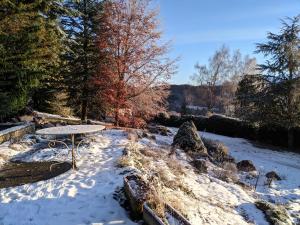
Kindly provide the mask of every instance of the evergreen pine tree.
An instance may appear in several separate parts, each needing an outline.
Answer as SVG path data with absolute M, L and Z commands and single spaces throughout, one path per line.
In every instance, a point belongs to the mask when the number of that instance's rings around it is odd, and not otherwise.
M 268 42 L 257 45 L 257 53 L 262 53 L 267 59 L 265 64 L 259 65 L 262 74 L 258 76 L 246 76 L 240 83 L 237 95 L 242 108 L 244 107 L 244 117 L 250 120 L 261 124 L 276 125 L 286 128 L 288 131 L 288 144 L 291 149 L 294 143 L 293 128 L 300 125 L 300 91 L 299 87 L 300 67 L 300 40 L 299 36 L 300 30 L 300 16 L 285 20 L 279 34 L 269 33 L 267 37 Z
M 73 106 L 75 113 L 80 114 L 82 120 L 86 120 L 88 112 L 89 104 L 92 104 L 93 99 L 91 97 L 93 91 L 89 84 L 92 77 L 96 72 L 99 63 L 98 52 L 96 45 L 96 41 L 97 27 L 96 18 L 101 12 L 101 1 L 97 0 L 83 0 L 75 1 L 69 0 L 64 3 L 74 14 L 70 16 L 63 18 L 64 29 L 68 35 L 70 51 L 64 56 L 67 61 L 67 65 L 64 72 L 66 85 L 70 96 L 69 102 L 71 106 Z
M 62 41 L 63 33 L 59 26 L 59 17 L 63 12 L 63 8 L 60 0 L 21 1 L 5 0 L 0 2 L 0 82 L 0 115 L 3 117 L 11 115 L 16 113 L 26 106 L 34 89 L 40 86 L 42 80 L 53 75 L 60 62 L 59 56 L 63 48 Z

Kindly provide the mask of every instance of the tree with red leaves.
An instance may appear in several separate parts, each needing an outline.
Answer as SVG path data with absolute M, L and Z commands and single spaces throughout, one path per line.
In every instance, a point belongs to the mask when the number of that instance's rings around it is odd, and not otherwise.
M 98 19 L 99 24 L 98 43 L 100 54 L 100 61 L 97 75 L 94 78 L 93 84 L 97 87 L 100 101 L 110 107 L 113 111 L 115 119 L 115 124 L 119 126 L 120 118 L 127 119 L 123 125 L 128 125 L 135 126 L 141 123 L 136 120 L 146 119 L 165 109 L 164 99 L 167 95 L 166 82 L 176 70 L 176 60 L 169 59 L 166 55 L 169 50 L 169 43 L 162 43 L 161 39 L 162 33 L 158 30 L 159 26 L 159 22 L 157 18 L 158 13 L 157 10 L 151 9 L 147 0 L 114 0 L 105 2 L 103 6 L 103 12 Z

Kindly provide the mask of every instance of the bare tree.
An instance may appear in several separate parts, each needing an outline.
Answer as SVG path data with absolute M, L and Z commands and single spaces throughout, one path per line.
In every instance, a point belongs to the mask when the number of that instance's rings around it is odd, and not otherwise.
M 256 58 L 252 58 L 247 55 L 243 57 L 242 56 L 239 50 L 236 50 L 233 55 L 230 62 L 230 68 L 228 72 L 229 73 L 228 78 L 226 81 L 224 81 L 221 87 L 221 94 L 220 98 L 221 104 L 226 115 L 233 116 L 237 110 L 238 105 L 236 103 L 236 94 L 239 82 L 242 80 L 245 75 L 254 75 L 259 73 L 258 68 L 256 61 Z
M 215 106 L 216 102 L 216 91 L 217 85 L 220 85 L 224 81 L 225 81 L 228 76 L 228 70 L 230 66 L 229 58 L 230 54 L 229 50 L 224 44 L 221 48 L 214 53 L 213 57 L 209 58 L 209 62 L 208 65 L 201 65 L 197 62 L 195 66 L 196 72 L 191 78 L 196 84 L 205 86 L 207 93 L 207 98 L 206 105 L 209 111 Z
M 166 56 L 169 50 L 169 43 L 162 43 L 161 38 L 162 33 L 158 30 L 159 24 L 157 17 L 157 10 L 150 9 L 148 0 L 115 0 L 104 3 L 103 13 L 98 20 L 100 27 L 98 37 L 100 56 L 100 62 L 97 76 L 95 76 L 94 83 L 99 90 L 99 97 L 110 103 L 110 107 L 113 109 L 116 125 L 119 125 L 120 114 L 120 110 L 125 108 L 130 110 L 130 114 L 134 116 L 139 114 L 145 116 L 164 109 L 164 99 L 166 95 L 166 90 L 164 87 L 176 68 L 175 64 L 176 60 L 171 60 Z
M 253 73 L 256 67 L 256 62 L 255 58 L 251 58 L 248 56 L 243 57 L 238 49 L 231 54 L 230 49 L 224 45 L 219 49 L 217 50 L 211 58 L 209 58 L 208 65 L 200 65 L 198 62 L 195 66 L 196 72 L 191 78 L 196 84 L 204 86 L 206 89 L 206 93 L 207 97 L 206 106 L 210 112 L 218 103 L 228 104 L 232 101 L 238 84 L 244 74 Z M 218 93 L 221 94 L 221 98 L 217 98 Z

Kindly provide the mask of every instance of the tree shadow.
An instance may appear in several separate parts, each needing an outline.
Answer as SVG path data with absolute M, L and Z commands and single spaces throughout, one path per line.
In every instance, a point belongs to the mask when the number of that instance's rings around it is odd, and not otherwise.
M 119 174 L 122 170 L 115 167 L 116 159 L 122 154 L 123 146 L 116 142 L 115 137 L 107 138 L 107 143 L 103 146 L 94 146 L 84 152 L 78 165 L 79 169 L 78 171 L 71 170 L 54 178 L 36 183 L 24 185 L 12 188 L 0 189 L 0 196 L 1 202 L 0 207 L 0 224 L 48 225 L 53 224 L 62 224 L 66 225 L 73 224 L 134 224 L 128 217 L 126 212 L 114 198 L 114 193 L 117 188 L 123 185 L 123 176 Z

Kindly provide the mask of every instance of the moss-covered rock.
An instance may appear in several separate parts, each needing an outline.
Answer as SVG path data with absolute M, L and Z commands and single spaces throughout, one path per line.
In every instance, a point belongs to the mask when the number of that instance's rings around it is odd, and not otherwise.
M 204 155 L 207 155 L 207 150 L 202 141 L 193 122 L 191 121 L 187 121 L 181 125 L 177 133 L 174 137 L 172 146 L 177 146 L 184 150 L 185 151 L 189 151 L 196 152 L 200 153 Z
M 271 225 L 293 225 L 293 223 L 290 218 L 287 211 L 281 206 L 276 205 L 262 200 L 255 202 L 256 207 L 259 209 L 263 211 L 267 220 L 270 224 Z

